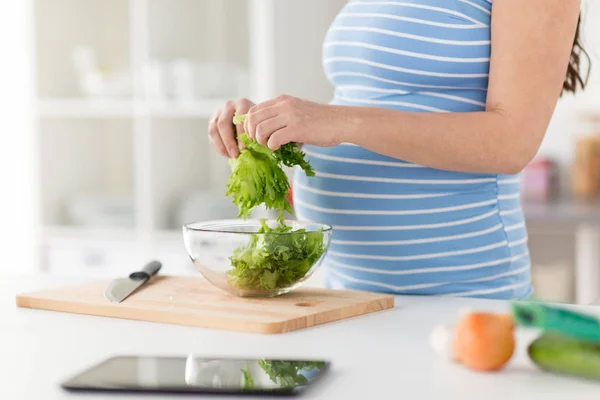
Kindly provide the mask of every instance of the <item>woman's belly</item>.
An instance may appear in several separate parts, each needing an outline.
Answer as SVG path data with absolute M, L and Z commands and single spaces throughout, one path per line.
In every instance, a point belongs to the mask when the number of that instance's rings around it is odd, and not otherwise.
M 433 294 L 501 298 L 522 298 L 530 295 L 530 263 L 527 245 L 527 235 L 519 199 L 519 178 L 514 176 L 470 174 L 436 170 L 404 162 L 346 144 L 330 148 L 303 147 L 317 173 L 316 177 L 307 177 L 299 170 L 294 175 L 294 205 L 297 218 L 329 224 L 334 227 L 332 242 L 324 264 L 327 285 L 331 287 L 408 294 Z

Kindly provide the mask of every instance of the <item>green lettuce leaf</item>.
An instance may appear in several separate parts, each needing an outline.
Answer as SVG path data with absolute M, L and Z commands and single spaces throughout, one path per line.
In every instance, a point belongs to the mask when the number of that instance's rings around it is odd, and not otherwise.
M 315 172 L 305 158 L 305 154 L 298 147 L 296 143 L 289 143 L 274 151 L 249 138 L 246 133 L 242 133 L 237 138 L 244 146 L 238 157 L 230 160 L 231 173 L 228 180 L 226 195 L 233 197 L 233 202 L 239 209 L 239 217 L 246 218 L 250 215 L 251 210 L 258 206 L 263 205 L 268 209 L 273 209 L 279 211 L 279 220 L 282 224 L 284 211 L 292 213 L 291 207 L 286 197 L 290 187 L 288 179 L 282 166 L 290 167 L 299 166 L 309 176 L 314 176 Z M 246 115 L 236 115 L 233 120 L 233 124 L 242 124 L 245 120 Z
M 239 208 L 239 217 L 246 218 L 250 215 L 251 210 L 258 206 L 263 205 L 268 209 L 274 209 L 280 211 L 280 219 L 283 219 L 283 211 L 292 212 L 291 207 L 286 197 L 290 187 L 287 176 L 270 150 L 249 139 L 246 134 L 241 134 L 239 140 L 247 147 L 240 152 L 239 157 L 230 159 L 230 164 L 232 171 L 228 179 L 226 195 L 233 197 L 233 203 Z
M 256 290 L 262 289 L 271 290 L 290 286 L 304 278 L 314 264 L 319 260 L 326 250 L 323 231 L 306 232 L 302 229 L 292 231 L 292 227 L 286 226 L 269 227 L 263 219 L 257 235 L 253 235 L 247 245 L 236 249 L 229 259 L 233 268 L 228 271 L 230 278 L 230 284 L 237 288 Z
M 324 368 L 325 362 L 282 361 L 259 360 L 259 364 L 273 382 L 280 385 L 284 388 L 293 388 L 297 386 L 306 384 L 308 382 L 305 376 L 300 373 L 301 371 L 305 371 Z
M 270 228 L 263 219 L 257 235 L 253 235 L 247 245 L 237 248 L 229 259 L 232 267 L 228 272 L 230 284 L 241 289 L 260 290 L 272 290 L 290 286 L 302 279 L 325 252 L 324 235 L 322 231 L 308 232 L 301 230 L 292 231 L 291 227 L 285 225 L 284 212 L 294 213 L 287 199 L 290 185 L 282 166 L 300 166 L 308 176 L 314 176 L 315 172 L 305 159 L 305 155 L 295 143 L 289 143 L 274 151 L 249 138 L 245 132 L 237 137 L 244 146 L 238 157 L 230 160 L 232 170 L 227 183 L 227 195 L 232 197 L 239 210 L 239 217 L 247 218 L 255 207 L 263 205 L 268 209 L 278 210 L 278 227 Z M 234 117 L 234 124 L 244 123 L 245 115 Z

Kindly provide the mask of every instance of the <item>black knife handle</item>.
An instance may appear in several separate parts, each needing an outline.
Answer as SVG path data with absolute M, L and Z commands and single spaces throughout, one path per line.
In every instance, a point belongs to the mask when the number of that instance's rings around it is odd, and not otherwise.
M 153 261 L 149 263 L 140 271 L 130 274 L 130 279 L 137 280 L 145 280 L 150 278 L 158 273 L 162 266 L 161 262 Z

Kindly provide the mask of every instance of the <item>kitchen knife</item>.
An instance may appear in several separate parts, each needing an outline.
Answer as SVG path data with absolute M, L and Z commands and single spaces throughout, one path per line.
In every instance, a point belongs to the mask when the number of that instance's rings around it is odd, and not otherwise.
M 113 280 L 105 290 L 105 297 L 112 302 L 119 303 L 125 299 L 143 285 L 147 283 L 154 275 L 156 275 L 161 268 L 161 263 L 157 261 L 152 261 L 145 266 L 141 271 L 133 272 L 126 278 L 121 278 Z

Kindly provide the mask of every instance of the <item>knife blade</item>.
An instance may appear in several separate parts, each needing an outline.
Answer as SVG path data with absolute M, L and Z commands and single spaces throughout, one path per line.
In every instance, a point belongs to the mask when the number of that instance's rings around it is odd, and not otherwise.
M 154 275 L 156 275 L 161 268 L 162 264 L 157 261 L 151 261 L 140 271 L 133 272 L 126 278 L 119 278 L 112 281 L 105 290 L 105 297 L 112 302 L 116 303 L 120 303 L 142 286 L 148 282 Z

